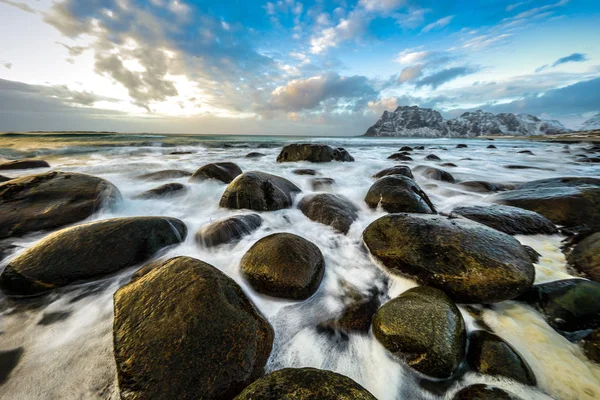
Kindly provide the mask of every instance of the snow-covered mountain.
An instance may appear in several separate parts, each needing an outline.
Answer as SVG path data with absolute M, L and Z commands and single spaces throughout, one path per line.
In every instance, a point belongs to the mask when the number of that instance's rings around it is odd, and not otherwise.
M 590 119 L 584 122 L 580 130 L 585 131 L 592 130 L 596 130 L 600 129 L 600 113 L 594 116 Z
M 553 134 L 569 132 L 561 123 L 555 120 L 542 120 L 532 115 L 526 114 L 515 114 L 507 113 L 495 114 L 479 110 L 474 112 L 465 112 L 459 117 L 446 121 L 437 110 L 422 108 L 415 106 L 400 106 L 393 112 L 385 111 L 380 119 L 372 127 L 368 129 L 364 136 L 391 136 L 424 137 L 473 137 L 485 135 L 522 135 L 527 136 Z

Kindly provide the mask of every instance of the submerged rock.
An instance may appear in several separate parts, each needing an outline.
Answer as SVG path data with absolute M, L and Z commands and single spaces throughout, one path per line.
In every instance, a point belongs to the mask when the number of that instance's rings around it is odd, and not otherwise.
M 440 216 L 419 214 L 391 214 L 380 218 L 369 225 L 363 233 L 363 240 L 373 256 L 381 262 L 388 270 L 415 278 L 422 284 L 436 287 L 444 291 L 457 303 L 493 303 L 515 298 L 531 287 L 534 279 L 534 267 L 527 252 L 517 240 L 508 235 L 475 222 L 464 219 L 452 219 Z
M 515 207 L 492 204 L 488 206 L 472 206 L 455 208 L 450 215 L 455 216 L 457 215 L 480 223 L 510 235 L 525 234 L 523 235 L 540 234 L 553 234 L 558 232 L 557 227 L 550 221 L 541 215 L 534 212 Z
M 496 387 L 490 386 L 483 384 L 476 384 L 462 389 L 453 396 L 452 400 L 519 400 L 521 399 L 508 392 L 502 389 Z
M 373 320 L 373 333 L 379 342 L 393 354 L 406 362 L 409 366 L 417 371 L 434 378 L 443 379 L 450 378 L 458 369 L 465 353 L 466 337 L 466 331 L 464 321 L 456 305 L 441 291 L 431 287 L 423 286 L 411 289 L 385 304 L 377 312 Z
M 263 153 L 257 152 L 251 152 L 247 154 L 246 155 L 244 158 L 254 159 L 259 158 L 263 158 L 261 157 L 267 156 Z
M 113 206 L 121 197 L 119 190 L 111 183 L 103 179 L 89 175 L 68 172 L 48 172 L 13 179 L 0 185 L 0 239 L 15 236 L 20 236 L 33 232 L 51 230 L 80 221 L 87 218 L 102 208 Z
M 343 400 L 377 400 L 373 395 L 360 385 L 348 377 L 329 371 L 310 368 L 285 368 L 271 373 L 248 386 L 235 400 Z
M 481 330 L 473 331 L 469 336 L 469 345 L 466 359 L 470 367 L 476 372 L 485 375 L 499 376 L 511 379 L 526 385 L 536 386 L 536 379 L 534 373 L 526 362 L 513 347 L 495 334 Z
M 183 222 L 175 218 L 159 217 L 130 217 L 111 219 L 79 225 L 55 232 L 11 260 L 0 277 L 0 288 L 10 295 L 32 295 L 41 293 L 79 281 L 94 279 L 143 262 L 149 258 L 164 247 L 182 242 L 186 238 L 187 228 Z
M 140 194 L 135 197 L 137 199 L 157 199 L 175 196 L 184 194 L 187 190 L 184 184 L 177 183 L 168 183 L 147 191 Z
M 490 149 L 496 149 L 498 148 L 494 145 L 488 145 L 487 148 Z
M 414 151 L 412 150 L 414 149 L 409 146 L 404 146 L 398 150 L 401 152 L 406 151 L 411 152 L 409 151 Z
M 176 257 L 165 262 L 137 280 L 119 289 L 114 295 L 114 351 L 118 375 L 121 399 L 231 399 L 264 373 L 264 367 L 271 352 L 274 334 L 272 328 L 233 280 L 209 264 L 190 257 Z
M 434 154 L 427 155 L 424 159 L 428 161 L 441 161 L 441 158 Z
M 457 166 L 456 164 L 448 162 L 440 164 L 440 166 L 445 167 L 456 168 Z
M 567 258 L 571 265 L 588 276 L 593 280 L 600 283 L 600 231 L 585 238 L 577 244 Z
M 336 184 L 334 179 L 330 178 L 315 178 L 311 180 L 312 189 L 315 191 L 320 191 L 325 190 L 330 188 Z
M 219 205 L 224 208 L 237 209 L 249 209 L 257 211 L 273 211 L 290 207 L 293 201 L 293 195 L 302 191 L 296 185 L 284 178 L 262 172 L 254 171 L 250 171 L 242 174 L 232 181 L 227 187 L 221 198 Z
M 192 175 L 192 173 L 188 171 L 180 170 L 163 170 L 138 176 L 137 179 L 152 181 L 183 178 L 184 177 L 188 177 Z
M 359 292 L 355 289 L 346 290 L 344 294 L 344 307 L 340 314 L 335 318 L 331 319 L 320 324 L 319 328 L 341 332 L 345 334 L 353 333 L 368 334 L 373 317 L 381 305 L 382 292 L 377 287 L 373 287 L 365 294 Z
M 565 279 L 537 285 L 534 286 L 516 300 L 527 302 L 539 310 L 545 317 L 549 325 L 558 331 L 569 332 L 600 328 L 600 283 L 583 279 Z
M 213 163 L 205 165 L 196 170 L 190 178 L 190 182 L 207 180 L 212 179 L 218 180 L 225 183 L 231 183 L 237 176 L 242 174 L 242 170 L 237 164 L 230 162 L 221 162 L 219 163 Z
M 317 171 L 313 169 L 295 169 L 297 170 L 293 170 L 292 172 L 297 175 L 307 175 L 312 176 L 317 175 Z
M 336 149 L 324 144 L 292 144 L 284 146 L 277 158 L 277 162 L 294 162 L 298 161 L 321 162 L 341 161 L 343 162 L 354 161 L 353 157 L 343 148 L 338 148 Z
M 0 164 L 0 170 L 14 170 L 29 169 L 44 168 L 48 168 L 51 166 L 45 161 L 41 160 L 27 159 L 21 160 L 16 160 L 3 163 Z
M 0 183 L 6 182 L 12 179 L 12 178 L 7 177 L 2 175 L 0 175 Z
M 349 200 L 341 195 L 323 193 L 306 196 L 300 200 L 298 207 L 309 219 L 332 227 L 345 235 L 349 230 L 351 225 L 358 217 L 359 208 Z
M 416 182 L 406 176 L 398 175 L 388 175 L 377 180 L 370 188 L 364 200 L 371 209 L 375 209 L 380 206 L 384 210 L 391 213 L 400 212 L 423 213 L 435 213 L 435 208 L 424 191 L 420 188 Z
M 241 259 L 241 270 L 242 274 L 248 282 L 257 292 L 271 296 L 295 300 L 302 300 L 308 298 L 317 291 L 324 274 L 325 262 L 322 254 L 318 247 L 309 241 L 299 236 L 288 233 L 276 233 L 265 237 L 256 242 Z
M 426 166 L 418 166 L 413 169 L 413 172 L 420 174 L 429 179 L 447 182 L 451 183 L 455 183 L 455 178 L 449 173 L 443 170 L 437 168 Z
M 465 144 L 457 144 L 456 147 L 457 149 L 461 148 L 465 148 L 469 147 Z
M 224 218 L 214 222 L 200 229 L 195 236 L 196 242 L 206 247 L 212 247 L 220 245 L 239 241 L 242 237 L 251 233 L 261 226 L 263 219 L 257 214 L 244 214 Z
M 413 160 L 409 155 L 400 153 L 394 153 L 387 158 L 389 159 L 399 161 L 411 161 Z
M 488 192 L 496 192 L 509 190 L 514 189 L 515 185 L 493 183 L 485 181 L 467 181 L 458 183 L 458 185 L 468 190 L 475 192 L 483 193 Z
M 408 166 L 399 165 L 397 166 L 391 167 L 378 172 L 372 177 L 377 178 L 381 178 L 385 176 L 392 175 L 401 175 L 409 178 L 414 180 L 414 177 L 411 170 Z
M 523 245 L 529 256 L 532 263 L 538 263 L 539 261 L 539 257 L 542 255 L 536 251 L 533 247 L 525 245 Z

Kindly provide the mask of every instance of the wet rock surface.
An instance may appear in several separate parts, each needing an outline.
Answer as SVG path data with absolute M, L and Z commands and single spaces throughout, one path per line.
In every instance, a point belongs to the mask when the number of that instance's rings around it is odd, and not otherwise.
M 232 181 L 227 187 L 221 198 L 219 205 L 224 208 L 239 209 L 249 209 L 257 211 L 272 211 L 291 207 L 293 200 L 293 195 L 302 191 L 296 185 L 284 178 L 262 172 L 254 171 L 250 171 L 242 174 Z
M 413 369 L 428 376 L 441 379 L 449 378 L 456 372 L 463 358 L 466 344 L 466 329 L 460 312 L 454 303 L 440 290 L 430 287 L 423 286 L 408 290 L 382 306 L 377 312 L 373 320 L 373 332 L 378 341 L 393 354 L 403 360 Z
M 44 168 L 48 168 L 51 166 L 47 162 L 43 160 L 27 159 L 17 160 L 1 163 L 0 164 L 0 170 L 16 170 L 29 169 Z
M 298 206 L 302 213 L 312 220 L 332 227 L 345 235 L 349 230 L 351 225 L 358 217 L 359 208 L 348 199 L 340 195 L 324 193 L 305 196 L 301 199 Z
M 194 398 L 231 399 L 264 373 L 264 367 L 271 351 L 273 342 L 274 330 L 248 299 L 240 287 L 231 279 L 212 266 L 197 259 L 186 257 L 178 257 L 169 260 L 137 280 L 115 292 L 114 351 L 118 374 L 121 399 L 189 399 Z
M 13 295 L 35 295 L 79 281 L 94 279 L 143 262 L 149 258 L 164 247 L 182 242 L 186 238 L 187 228 L 183 222 L 175 218 L 157 217 L 126 217 L 88 223 L 61 230 L 50 235 L 11 260 L 0 277 L 0 288 L 7 293 Z
M 398 175 L 387 175 L 377 180 L 370 188 L 365 198 L 367 205 L 372 209 L 379 207 L 388 212 L 435 213 L 435 208 L 427 195 L 419 186 L 416 182 L 406 176 Z
M 277 158 L 277 162 L 295 162 L 300 161 L 317 162 L 328 162 L 335 161 L 350 162 L 355 160 L 344 148 L 333 148 L 327 145 L 321 144 L 292 144 L 284 146 Z
M 252 159 L 256 159 L 261 158 L 265 156 L 266 156 L 266 154 L 258 152 L 251 152 L 247 154 L 246 154 L 245 158 Z
M 166 180 L 171 179 L 175 179 L 192 176 L 191 172 L 183 170 L 178 170 L 174 169 L 172 170 L 164 170 L 146 174 L 138 176 L 137 179 L 152 181 Z
M 452 400 L 519 400 L 521 399 L 503 389 L 483 384 L 476 384 L 462 389 L 453 396 Z
M 583 338 L 580 343 L 582 346 L 585 354 L 588 359 L 592 361 L 600 364 L 600 329 L 595 329 Z
M 458 185 L 470 191 L 482 193 L 489 192 L 496 192 L 509 190 L 514 189 L 515 185 L 494 183 L 485 181 L 466 181 L 462 182 L 459 182 Z
M 219 163 L 213 163 L 202 166 L 191 175 L 190 182 L 195 182 L 212 179 L 220 181 L 224 183 L 229 183 L 234 180 L 237 176 L 242 174 L 242 170 L 237 164 L 230 162 L 223 162 Z
M 239 241 L 242 237 L 247 235 L 258 229 L 263 224 L 263 219 L 257 214 L 244 214 L 224 218 L 216 221 L 200 229 L 197 233 L 195 237 L 196 242 L 205 247 L 212 247 L 220 245 Z
M 414 180 L 414 177 L 410 168 L 411 167 L 399 165 L 393 167 L 387 168 L 373 175 L 374 178 L 381 178 L 385 176 L 392 175 L 401 175 L 409 178 Z
M 187 190 L 186 186 L 182 184 L 178 183 L 168 183 L 147 191 L 140 194 L 135 197 L 137 199 L 158 199 L 176 196 L 185 194 Z
M 22 177 L 11 180 L 0 185 L 0 239 L 15 236 L 21 236 L 31 232 L 44 231 L 54 229 L 83 220 L 105 207 L 112 207 L 121 199 L 121 195 L 117 187 L 105 180 L 94 176 L 79 173 L 55 172 L 50 172 Z
M 587 237 L 575 245 L 572 251 L 567 258 L 570 264 L 576 268 L 579 271 L 584 273 L 591 279 L 597 282 L 600 282 L 600 231 Z
M 388 159 L 398 161 L 412 161 L 413 159 L 413 158 L 406 154 L 398 153 L 396 153 L 389 156 Z
M 455 178 L 448 172 L 437 168 L 426 166 L 418 166 L 413 169 L 414 173 L 421 175 L 429 179 L 435 180 L 452 183 L 456 182 Z
M 333 187 L 336 183 L 334 179 L 330 178 L 315 178 L 311 180 L 311 185 L 313 190 L 316 191 L 320 191 L 329 189 Z
M 2 175 L 0 175 L 0 183 L 6 182 L 12 179 L 12 178 L 7 177 Z
M 528 253 L 516 239 L 508 235 L 475 222 L 463 219 L 452 219 L 442 216 L 407 214 L 392 214 L 380 218 L 369 225 L 363 233 L 363 239 L 371 254 L 392 272 L 413 277 L 423 284 L 439 288 L 445 292 L 457 303 L 493 303 L 514 298 L 522 294 L 531 287 L 534 279 L 534 268 Z

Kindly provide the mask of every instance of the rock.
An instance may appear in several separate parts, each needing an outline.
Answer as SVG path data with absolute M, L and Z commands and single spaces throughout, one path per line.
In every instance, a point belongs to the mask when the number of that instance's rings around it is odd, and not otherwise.
M 17 249 L 18 247 L 14 245 L 10 244 L 0 244 L 0 261 L 1 261 L 7 257 Z
M 293 170 L 293 173 L 297 175 L 309 175 L 313 176 L 317 174 L 317 173 L 318 172 L 313 169 L 295 169 L 297 170 Z
M 376 400 L 376 398 L 364 388 L 348 377 L 329 371 L 310 368 L 285 368 L 271 373 L 248 386 L 235 400 L 336 400 Z
M 469 147 L 465 144 L 457 144 L 456 146 L 457 150 L 459 148 L 465 148 Z
M 260 158 L 261 158 L 267 155 L 264 154 L 259 152 L 251 152 L 247 154 L 246 154 L 245 158 L 253 159 Z
M 423 150 L 426 148 L 423 146 L 417 146 L 413 149 L 416 150 Z
M 241 174 L 228 185 L 219 203 L 221 207 L 233 209 L 249 209 L 257 211 L 273 211 L 290 207 L 293 201 L 292 195 L 302 191 L 296 185 L 284 178 L 262 172 L 254 171 Z
M 79 281 L 94 279 L 146 261 L 164 247 L 182 242 L 186 238 L 187 228 L 183 222 L 175 218 L 159 217 L 130 217 L 111 219 L 88 223 L 60 230 L 48 236 L 10 261 L 0 277 L 0 288 L 12 295 L 32 295 L 41 293 Z
M 457 165 L 453 163 L 447 162 L 448 163 L 444 163 L 440 164 L 440 166 L 445 167 L 450 167 L 454 168 L 458 166 Z
M 16 160 L 3 163 L 0 164 L 0 170 L 18 170 L 29 169 L 44 168 L 48 168 L 51 166 L 47 162 L 42 160 L 28 159 L 23 159 L 21 160 Z
M 502 389 L 496 387 L 490 386 L 483 384 L 476 384 L 462 389 L 453 396 L 452 400 L 520 400 L 519 398 L 510 393 L 509 393 Z
M 311 180 L 312 189 L 315 191 L 319 191 L 328 189 L 335 185 L 335 180 L 331 178 L 315 178 Z
M 490 149 L 496 149 L 498 148 L 494 145 L 488 145 L 487 148 Z
M 554 169 L 543 168 L 525 165 L 505 165 L 504 168 L 510 169 L 521 170 L 525 170 L 529 169 L 533 170 L 552 171 L 554 171 Z
M 4 350 L 0 351 L 0 386 L 4 384 L 9 378 L 11 373 L 18 364 L 24 352 L 23 346 L 9 350 Z
M 441 291 L 431 287 L 424 286 L 410 289 L 382 306 L 377 312 L 373 320 L 373 334 L 382 345 L 393 354 L 406 362 L 409 366 L 417 371 L 433 378 L 442 379 L 450 378 L 458 369 L 463 358 L 466 344 L 466 331 L 464 321 L 456 305 Z
M 431 154 L 427 156 L 426 155 L 425 160 L 430 161 L 441 161 L 441 159 L 437 156 L 433 154 Z
M 436 213 L 435 208 L 425 193 L 412 179 L 401 175 L 388 175 L 377 180 L 370 188 L 364 200 L 371 209 L 375 209 L 380 206 L 384 210 L 391 213 L 400 212 L 423 213 Z
M 186 155 L 193 154 L 193 152 L 189 151 L 172 151 L 174 152 L 170 152 L 169 155 Z
M 341 195 L 322 193 L 305 196 L 300 200 L 298 207 L 309 219 L 332 227 L 336 230 L 344 234 L 348 232 L 352 224 L 358 217 L 359 208 L 349 200 Z
M 535 154 L 529 150 L 521 150 L 523 151 L 518 151 L 518 154 L 522 154 L 533 155 Z
M 600 178 L 552 178 L 526 183 L 518 186 L 513 190 L 492 195 L 486 199 L 495 203 L 513 206 L 537 212 L 556 224 L 571 227 L 586 224 L 600 227 Z
M 276 233 L 265 237 L 256 242 L 241 259 L 241 272 L 252 288 L 260 293 L 275 297 L 296 300 L 302 300 L 308 298 L 317 291 L 324 273 L 325 265 L 323 255 L 317 246 L 302 237 L 288 233 Z
M 218 180 L 225 183 L 230 183 L 238 176 L 242 174 L 242 171 L 237 164 L 230 162 L 223 162 L 219 163 L 213 163 L 205 165 L 196 170 L 190 179 L 190 182 L 207 180 L 212 179 Z
M 413 160 L 410 156 L 403 154 L 399 153 L 395 153 L 388 157 L 388 159 L 399 161 L 411 161 Z
M 264 373 L 264 367 L 271 352 L 274 333 L 272 328 L 233 280 L 212 266 L 197 259 L 186 257 L 177 257 L 167 261 L 137 280 L 119 289 L 114 295 L 114 348 L 121 398 L 130 400 L 139 399 L 231 399 Z
M 583 279 L 565 279 L 537 285 L 534 286 L 516 300 L 526 302 L 539 310 L 545 317 L 549 325 L 560 332 L 574 332 L 589 329 L 595 329 L 600 327 L 600 283 Z
M 600 232 L 598 232 L 585 238 L 577 244 L 567 258 L 570 264 L 579 271 L 583 272 L 593 280 L 600 283 Z
M 411 170 L 408 166 L 399 165 L 397 166 L 391 167 L 378 172 L 374 175 L 372 176 L 375 178 L 379 178 L 390 175 L 401 175 L 409 178 L 414 180 L 414 177 Z
M 346 303 L 341 313 L 335 318 L 320 324 L 319 328 L 336 331 L 340 331 L 347 335 L 351 333 L 368 334 L 373 317 L 381 305 L 381 297 L 382 293 L 377 288 L 373 288 L 365 295 L 355 290 L 349 290 L 344 294 L 349 298 L 344 302 Z
M 137 199 L 156 199 L 170 197 L 184 194 L 187 190 L 184 184 L 177 183 L 168 183 L 147 191 L 140 194 L 135 197 Z
M 596 329 L 582 339 L 580 343 L 582 346 L 585 354 L 588 359 L 597 363 L 600 363 L 600 329 Z
M 13 179 L 0 185 L 0 239 L 15 236 L 21 236 L 33 232 L 51 230 L 80 221 L 87 218 L 104 207 L 114 206 L 121 198 L 119 190 L 112 184 L 104 179 L 84 174 L 54 171 L 35 175 L 31 175 Z
M 13 178 L 11 178 L 4 176 L 0 175 L 0 183 L 6 182 L 12 179 Z
M 137 179 L 152 181 L 175 179 L 192 176 L 192 172 L 181 170 L 163 170 L 152 173 L 146 174 L 137 177 Z
M 294 162 L 298 161 L 321 162 L 342 161 L 355 161 L 346 150 L 342 148 L 335 149 L 327 145 L 321 144 L 291 144 L 284 147 L 277 158 L 277 162 Z
M 401 152 L 406 151 L 414 151 L 412 150 L 414 149 L 409 146 L 404 146 L 398 150 Z
M 239 241 L 242 237 L 247 235 L 258 229 L 262 225 L 263 219 L 257 214 L 243 214 L 224 218 L 216 221 L 200 229 L 195 236 L 196 242 L 205 247 L 212 247 L 220 245 Z
M 416 166 L 413 171 L 420 174 L 429 179 L 447 182 L 451 183 L 455 183 L 455 178 L 449 173 L 443 170 L 437 168 L 426 166 Z
M 533 247 L 525 245 L 523 245 L 529 256 L 532 263 L 538 263 L 539 261 L 539 257 L 542 255 L 536 251 Z
M 436 215 L 392 214 L 382 217 L 370 224 L 363 233 L 363 240 L 373 256 L 381 262 L 388 270 L 413 277 L 423 284 L 439 288 L 445 292 L 457 303 L 493 303 L 515 298 L 531 287 L 534 279 L 534 268 L 527 252 L 515 238 L 475 222 L 464 219 L 452 219 Z
M 557 227 L 551 222 L 540 214 L 530 211 L 515 207 L 492 204 L 488 206 L 477 206 L 459 207 L 452 210 L 450 216 L 460 216 L 480 223 L 510 235 L 525 234 L 523 235 L 542 234 L 554 234 L 558 232 Z
M 526 385 L 536 386 L 536 379 L 534 374 L 529 366 L 512 346 L 496 335 L 492 333 L 482 330 L 473 331 L 469 336 L 469 344 L 466 359 L 471 369 L 480 374 L 505 377 Z
M 481 193 L 492 192 L 504 191 L 514 189 L 515 185 L 493 183 L 485 181 L 467 181 L 458 183 L 458 185 L 470 191 Z

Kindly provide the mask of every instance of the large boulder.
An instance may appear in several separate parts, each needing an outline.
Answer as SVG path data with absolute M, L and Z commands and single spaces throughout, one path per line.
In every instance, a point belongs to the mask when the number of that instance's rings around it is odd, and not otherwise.
M 221 207 L 233 209 L 249 209 L 257 211 L 273 211 L 290 207 L 293 201 L 293 195 L 302 191 L 296 185 L 284 178 L 262 172 L 254 171 L 241 174 L 229 184 L 221 198 L 220 203 Z
M 363 240 L 373 256 L 391 271 L 413 277 L 423 284 L 436 287 L 444 291 L 455 301 L 461 303 L 493 303 L 515 298 L 531 287 L 534 279 L 534 267 L 526 250 L 517 240 L 508 235 L 475 222 L 464 219 L 454 219 L 434 215 L 400 214 L 391 214 L 380 218 L 369 225 L 363 233 Z
M 41 293 L 79 281 L 94 279 L 143 262 L 165 247 L 182 242 L 186 238 L 187 228 L 183 222 L 175 218 L 159 217 L 130 217 L 111 219 L 89 223 L 63 229 L 48 236 L 9 262 L 0 278 L 0 288 L 11 295 L 29 295 Z
M 512 346 L 496 335 L 486 331 L 478 330 L 473 332 L 469 336 L 469 344 L 466 359 L 470 367 L 479 374 L 506 377 L 526 385 L 536 386 L 536 379 L 534 374 L 529 366 Z
M 20 160 L 16 160 L 3 163 L 0 164 L 0 170 L 15 170 L 28 169 L 45 168 L 49 168 L 50 166 L 46 161 L 33 159 L 24 159 Z
M 276 233 L 265 237 L 256 242 L 241 259 L 241 272 L 252 288 L 258 292 L 266 295 L 296 300 L 306 299 L 316 292 L 324 275 L 325 263 L 322 253 L 317 246 L 302 237 L 288 233 Z
M 553 178 L 530 182 L 517 186 L 514 190 L 498 193 L 488 197 L 493 202 L 518 207 L 537 212 L 556 224 L 571 227 L 585 224 L 600 227 L 600 178 L 566 178 Z
M 230 162 L 222 162 L 218 163 L 213 163 L 202 166 L 194 172 L 190 178 L 190 182 L 200 181 L 214 179 L 225 183 L 229 183 L 234 180 L 237 176 L 242 174 L 242 170 L 237 164 Z
M 378 172 L 373 177 L 378 179 L 379 178 L 390 175 L 400 175 L 405 176 L 411 179 L 414 179 L 414 177 L 410 168 L 411 167 L 399 165 L 397 166 L 391 167 Z
M 192 176 L 191 172 L 183 170 L 178 170 L 174 169 L 172 170 L 163 170 L 138 176 L 137 179 L 152 181 L 155 181 L 171 179 L 175 179 Z
M 249 234 L 259 228 L 264 220 L 257 214 L 243 214 L 224 218 L 216 221 L 200 229 L 195 236 L 196 242 L 205 247 L 213 247 L 223 244 L 237 242 L 244 236 Z
M 575 245 L 572 251 L 567 258 L 571 265 L 588 276 L 595 281 L 600 282 L 600 231 L 587 237 Z
M 482 384 L 476 384 L 464 388 L 457 392 L 451 400 L 520 400 L 518 397 L 500 388 L 495 387 Z
M 141 193 L 134 198 L 139 199 L 159 199 L 181 195 L 185 194 L 186 190 L 185 184 L 177 183 L 168 183 Z
M 348 377 L 329 371 L 310 368 L 285 368 L 271 373 L 248 386 L 235 400 L 336 400 L 377 400 L 373 395 L 360 385 Z
M 377 312 L 373 320 L 373 333 L 379 342 L 394 355 L 402 359 L 412 368 L 419 372 L 431 377 L 441 379 L 450 378 L 458 369 L 464 356 L 466 343 L 466 331 L 464 321 L 459 310 L 449 297 L 441 291 L 431 287 L 424 286 L 410 289 L 382 306 Z
M 600 283 L 583 279 L 565 279 L 537 285 L 531 288 L 517 299 L 531 305 L 540 311 L 545 317 L 549 325 L 558 331 L 567 332 L 574 332 L 583 330 L 600 328 Z
M 33 232 L 51 230 L 86 219 L 104 206 L 111 206 L 121 199 L 121 195 L 118 189 L 111 183 L 103 179 L 88 175 L 76 173 L 55 171 L 13 179 L 0 185 L 0 239 L 15 236 L 20 236 Z
M 352 224 L 358 217 L 359 208 L 352 202 L 348 199 L 340 195 L 324 193 L 305 196 L 298 204 L 298 208 L 310 219 L 332 227 L 336 230 L 344 234 L 348 232 Z
M 414 168 L 413 171 L 414 172 L 425 177 L 429 179 L 447 182 L 452 183 L 456 182 L 455 178 L 449 173 L 443 170 L 433 167 L 420 165 Z
M 166 261 L 135 281 L 119 289 L 114 296 L 114 348 L 121 398 L 125 400 L 158 399 L 231 399 L 264 373 L 264 367 L 271 352 L 274 334 L 272 328 L 234 281 L 214 267 L 197 259 L 186 257 L 178 257 Z
M 343 161 L 354 161 L 351 155 L 343 148 L 333 148 L 324 144 L 291 144 L 283 147 L 283 148 L 277 158 L 277 162 L 295 162 L 299 161 L 320 162 Z
M 459 207 L 452 210 L 451 216 L 460 216 L 477 222 L 511 235 L 522 234 L 552 234 L 557 233 L 558 229 L 553 223 L 538 213 L 515 207 L 492 204 L 488 206 L 473 206 Z
M 380 206 L 383 210 L 393 213 L 399 212 L 422 213 L 436 213 L 435 208 L 426 193 L 420 188 L 416 182 L 406 176 L 398 175 L 388 175 L 377 180 L 370 188 L 364 200 L 371 209 L 375 209 Z

